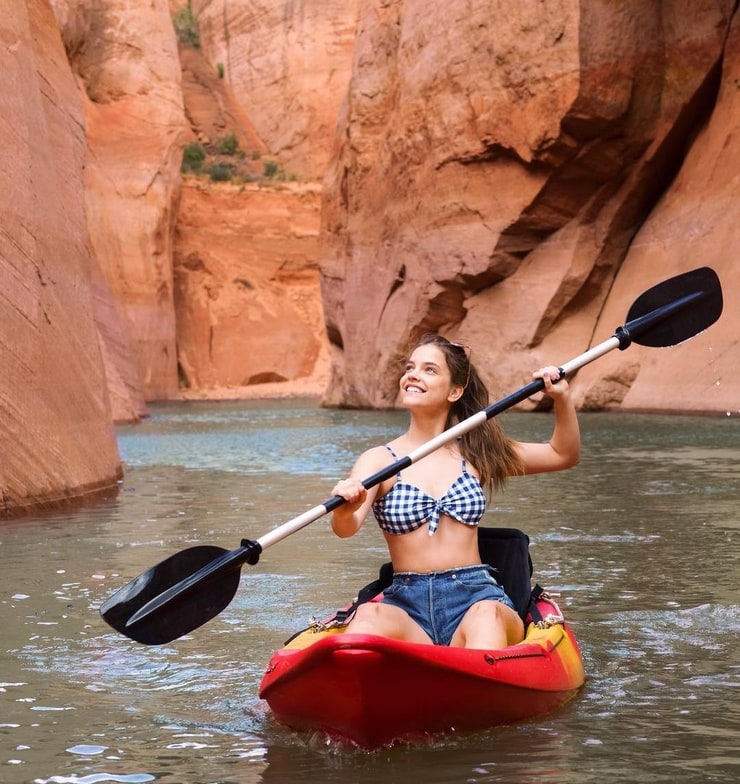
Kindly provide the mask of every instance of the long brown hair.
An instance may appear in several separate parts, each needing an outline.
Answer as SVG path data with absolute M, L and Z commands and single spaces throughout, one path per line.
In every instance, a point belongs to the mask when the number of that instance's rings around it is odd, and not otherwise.
M 523 466 L 512 441 L 493 418 L 486 422 L 462 435 L 460 439 L 460 450 L 463 456 L 479 473 L 481 484 L 491 491 L 501 490 L 508 476 L 523 473 Z M 451 407 L 446 424 L 446 429 L 482 410 L 489 404 L 489 391 L 469 358 L 469 349 L 434 333 L 428 333 L 421 337 L 415 347 L 431 344 L 443 351 L 451 377 L 452 384 L 462 386 L 464 391 L 460 398 Z

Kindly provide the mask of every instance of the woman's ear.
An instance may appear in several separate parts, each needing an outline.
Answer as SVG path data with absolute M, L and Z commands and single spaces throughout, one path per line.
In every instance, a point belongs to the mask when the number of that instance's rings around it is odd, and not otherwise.
M 464 387 L 460 386 L 454 386 L 448 396 L 448 400 L 453 403 L 460 399 L 464 392 Z

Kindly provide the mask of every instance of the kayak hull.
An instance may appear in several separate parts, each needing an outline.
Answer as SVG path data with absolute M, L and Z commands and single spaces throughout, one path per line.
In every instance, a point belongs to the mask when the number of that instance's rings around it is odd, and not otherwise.
M 372 749 L 434 733 L 474 731 L 550 713 L 572 699 L 584 683 L 583 664 L 576 639 L 564 619 L 543 628 L 530 623 L 522 643 L 499 650 L 475 650 L 404 642 L 372 635 L 349 634 L 340 629 L 304 631 L 273 655 L 263 676 L 259 692 L 279 722 L 295 730 L 319 730 L 362 747 Z M 556 604 L 548 598 L 537 602 L 542 616 L 562 618 Z

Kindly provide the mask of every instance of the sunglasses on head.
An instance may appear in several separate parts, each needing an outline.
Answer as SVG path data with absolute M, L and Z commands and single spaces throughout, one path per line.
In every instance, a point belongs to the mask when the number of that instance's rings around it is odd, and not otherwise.
M 449 341 L 448 342 L 449 346 L 458 351 L 460 351 L 465 355 L 467 362 L 467 375 L 464 388 L 467 388 L 470 378 L 471 359 L 472 351 L 471 346 Z

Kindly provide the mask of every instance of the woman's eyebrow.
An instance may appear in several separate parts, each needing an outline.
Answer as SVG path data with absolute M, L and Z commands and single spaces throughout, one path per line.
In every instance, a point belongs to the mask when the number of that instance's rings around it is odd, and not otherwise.
M 417 364 L 421 367 L 433 367 L 439 369 L 441 368 L 441 365 L 431 360 L 423 360 L 417 363 L 410 359 L 405 362 L 405 367 L 416 366 Z

